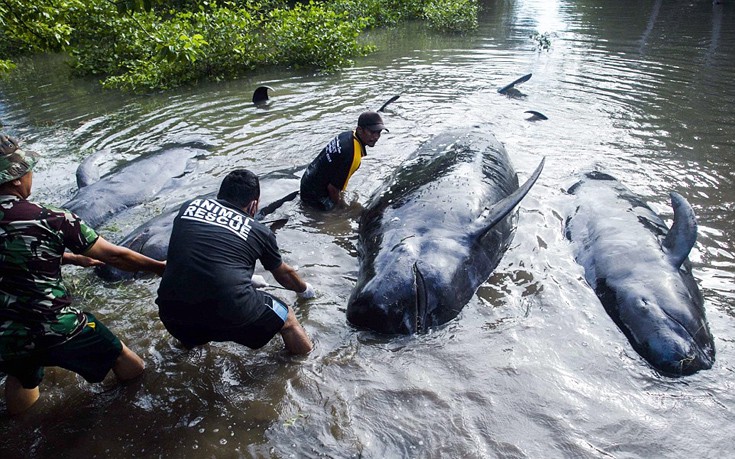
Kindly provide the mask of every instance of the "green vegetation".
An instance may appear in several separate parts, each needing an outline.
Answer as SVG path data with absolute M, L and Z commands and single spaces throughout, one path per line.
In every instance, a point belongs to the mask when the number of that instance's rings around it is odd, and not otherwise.
M 430 24 L 436 29 L 448 32 L 462 32 L 477 28 L 478 24 L 478 8 L 477 1 L 469 0 L 460 1 L 450 0 L 429 0 L 424 9 L 424 13 Z
M 322 2 L 334 11 L 346 13 L 351 19 L 364 19 L 366 28 L 373 28 L 383 26 L 391 26 L 396 25 L 403 21 L 419 19 L 424 18 L 424 5 L 429 2 L 426 0 L 338 0 L 332 1 L 326 0 Z
M 70 64 L 79 75 L 97 75 L 105 87 L 138 91 L 170 88 L 207 79 L 234 78 L 256 68 L 275 65 L 311 68 L 324 71 L 331 71 L 351 65 L 353 58 L 371 52 L 374 48 L 359 41 L 360 34 L 368 28 L 394 25 L 406 20 L 425 19 L 432 28 L 448 32 L 464 32 L 477 27 L 478 0 L 338 0 L 332 1 L 234 0 L 230 1 L 180 0 L 1 0 L 0 5 L 0 76 L 12 71 L 15 65 L 11 58 L 26 54 L 63 51 L 70 56 Z
M 534 42 L 534 46 L 535 50 L 540 51 L 542 50 L 549 51 L 552 45 L 551 42 L 551 35 L 547 32 L 543 33 L 536 32 L 530 36 L 531 40 Z

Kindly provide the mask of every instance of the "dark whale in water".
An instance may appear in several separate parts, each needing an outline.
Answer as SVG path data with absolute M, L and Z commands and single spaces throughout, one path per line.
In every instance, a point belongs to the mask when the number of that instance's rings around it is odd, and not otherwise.
M 133 230 L 118 243 L 133 250 L 158 260 L 166 260 L 170 236 L 175 217 L 178 213 L 180 205 L 169 209 Z M 260 179 L 261 194 L 259 210 L 255 217 L 257 220 L 261 220 L 279 208 L 285 203 L 294 199 L 297 195 L 300 184 L 300 173 L 304 169 L 301 167 L 274 171 L 263 175 Z M 96 267 L 96 273 L 102 278 L 109 281 L 119 281 L 133 278 L 136 274 L 116 269 L 108 265 Z M 212 192 L 205 195 L 211 198 L 216 197 L 217 192 Z M 276 224 L 283 223 L 280 219 Z M 271 225 L 271 229 L 276 229 Z
M 498 88 L 498 93 L 505 95 L 512 98 L 522 98 L 527 96 L 519 90 L 516 86 L 521 84 L 527 81 L 532 77 L 531 73 L 517 79 L 511 83 L 499 89 Z
M 82 170 L 77 176 L 78 182 L 82 186 L 71 200 L 60 206 L 75 213 L 93 228 L 97 228 L 119 212 L 125 209 L 140 204 L 153 197 L 165 187 L 172 184 L 174 180 L 190 171 L 190 160 L 199 155 L 208 154 L 206 150 L 189 147 L 172 147 L 141 157 L 129 162 L 93 183 L 94 175 L 89 169 L 87 161 L 79 165 Z
M 262 106 L 266 105 L 269 99 L 269 91 L 274 92 L 273 88 L 266 86 L 259 86 L 254 92 L 252 97 L 252 101 L 254 105 L 258 106 Z
M 586 280 L 595 291 L 607 312 L 627 337 L 634 349 L 661 373 L 671 376 L 687 375 L 712 366 L 715 358 L 714 342 L 706 321 L 702 295 L 693 276 L 688 256 L 696 240 L 697 226 L 693 209 L 682 196 L 672 192 L 671 198 L 674 214 L 672 228 L 668 228 L 662 220 L 645 202 L 610 175 L 599 172 L 589 172 L 568 191 L 576 197 L 576 210 L 566 223 L 566 237 L 572 241 L 577 262 L 584 267 Z
M 354 325 L 387 334 L 408 334 L 424 332 L 456 317 L 481 284 L 485 282 L 498 264 L 513 238 L 517 216 L 514 210 L 536 181 L 543 167 L 544 160 L 521 188 L 505 149 L 486 128 L 475 128 L 441 134 L 422 146 L 400 166 L 390 179 L 373 194 L 360 218 L 358 234 L 359 273 L 356 285 L 348 301 L 347 320 Z

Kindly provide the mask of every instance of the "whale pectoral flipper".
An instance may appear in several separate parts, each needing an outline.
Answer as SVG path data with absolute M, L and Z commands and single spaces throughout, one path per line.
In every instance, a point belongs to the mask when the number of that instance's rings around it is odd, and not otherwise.
M 673 266 L 679 268 L 687 258 L 696 241 L 697 235 L 697 224 L 695 215 L 691 206 L 684 197 L 674 191 L 670 193 L 672 206 L 674 211 L 674 218 L 673 223 L 662 244 Z
M 545 161 L 544 157 L 530 178 L 519 188 L 513 193 L 498 202 L 489 209 L 475 224 L 477 228 L 473 231 L 475 240 L 481 238 L 489 231 L 509 214 L 520 202 L 525 197 L 537 180 L 544 167 Z
M 517 79 L 511 83 L 499 89 L 498 88 L 498 93 L 505 94 L 509 92 L 509 90 L 514 89 L 515 86 L 523 83 L 527 81 L 532 77 L 532 73 L 523 76 Z
M 421 333 L 426 323 L 427 305 L 427 295 L 425 281 L 423 275 L 422 275 L 418 266 L 418 262 L 415 262 L 413 266 L 413 270 L 415 281 L 416 297 L 416 312 L 415 321 L 416 319 L 415 328 L 416 332 Z

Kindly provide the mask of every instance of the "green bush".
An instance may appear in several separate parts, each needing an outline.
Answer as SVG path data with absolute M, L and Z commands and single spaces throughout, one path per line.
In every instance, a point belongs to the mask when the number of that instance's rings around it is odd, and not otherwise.
M 367 28 L 373 28 L 383 26 L 392 26 L 406 20 L 419 19 L 423 17 L 423 7 L 427 0 L 342 0 L 328 1 L 324 2 L 325 6 L 339 13 L 346 13 L 351 19 L 361 19 L 366 21 L 365 24 Z
M 273 48 L 271 59 L 274 64 L 315 67 L 327 70 L 332 70 L 350 65 L 352 57 L 366 53 L 371 48 L 358 44 L 357 40 L 365 25 L 365 21 L 361 19 L 350 19 L 347 14 L 333 11 L 311 1 L 308 5 L 297 4 L 293 9 L 277 9 L 270 12 L 265 22 L 266 40 Z
M 231 78 L 267 64 L 333 70 L 350 65 L 353 58 L 371 51 L 374 47 L 358 43 L 358 39 L 364 28 L 391 25 L 410 19 L 426 18 L 432 27 L 448 31 L 464 31 L 477 27 L 477 0 L 347 0 L 298 2 L 283 0 L 235 0 L 218 2 L 211 0 L 0 0 L 0 56 L 7 59 L 26 53 L 65 50 L 71 57 L 70 64 L 78 74 L 100 76 L 105 87 L 135 90 L 166 89 L 207 79 Z M 0 76 L 15 67 L 11 60 L 0 60 Z
M 69 18 L 74 16 L 78 10 L 85 8 L 85 2 L 80 0 L 67 0 L 63 1 L 45 0 L 1 0 L 0 5 L 0 50 L 7 52 L 12 49 L 15 55 L 30 52 L 58 51 L 68 44 L 73 30 L 69 23 Z
M 88 27 L 91 36 L 82 38 L 72 54 L 74 58 L 73 65 L 80 73 L 100 73 L 108 76 L 102 81 L 103 86 L 135 90 L 154 89 L 165 89 L 197 81 L 203 78 L 232 78 L 267 62 L 267 47 L 258 31 L 262 28 L 260 17 L 246 10 L 232 10 L 224 7 L 194 12 L 169 12 L 166 18 L 155 12 L 134 12 L 122 17 L 98 16 L 99 21 L 92 29 Z M 99 44 L 90 38 L 103 35 L 105 39 Z M 88 23 L 92 25 L 92 18 L 88 18 Z
M 0 59 L 0 76 L 6 75 L 12 71 L 15 67 L 15 65 L 12 61 Z
M 478 24 L 478 0 L 429 0 L 424 8 L 424 13 L 426 18 L 433 28 L 448 32 L 466 32 L 477 28 Z

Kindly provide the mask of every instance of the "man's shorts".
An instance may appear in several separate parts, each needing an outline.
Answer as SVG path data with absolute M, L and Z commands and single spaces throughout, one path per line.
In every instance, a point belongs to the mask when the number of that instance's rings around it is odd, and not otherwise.
M 25 389 L 31 389 L 37 387 L 43 379 L 44 373 L 44 367 L 57 366 L 75 372 L 91 383 L 101 382 L 112 368 L 122 351 L 122 345 L 117 337 L 90 313 L 85 313 L 87 320 L 87 325 L 75 336 L 62 344 L 43 350 L 34 353 L 25 358 L 0 362 L 0 370 L 17 378 Z
M 162 316 L 161 319 L 166 329 L 186 347 L 190 348 L 211 342 L 222 342 L 229 341 L 244 345 L 252 349 L 258 349 L 266 345 L 284 326 L 288 313 L 288 307 L 279 299 L 266 293 L 262 293 L 264 302 L 260 308 L 258 317 L 253 321 L 246 324 L 229 327 L 208 327 L 200 321 L 194 322 L 168 318 Z M 202 305 L 203 309 L 209 305 Z
M 314 208 L 325 211 L 330 211 L 335 208 L 335 204 L 328 196 L 326 197 L 318 198 L 306 196 L 302 192 L 302 202 Z

